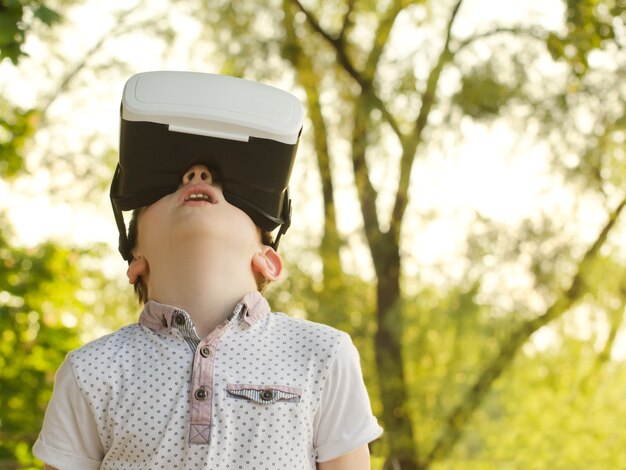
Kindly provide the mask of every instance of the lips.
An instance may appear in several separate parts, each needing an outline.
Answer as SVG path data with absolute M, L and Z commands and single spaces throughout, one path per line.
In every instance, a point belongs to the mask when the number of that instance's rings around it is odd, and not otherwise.
M 214 187 L 206 185 L 197 184 L 187 187 L 185 187 L 179 198 L 179 205 L 190 204 L 217 204 L 218 200 L 218 195 Z

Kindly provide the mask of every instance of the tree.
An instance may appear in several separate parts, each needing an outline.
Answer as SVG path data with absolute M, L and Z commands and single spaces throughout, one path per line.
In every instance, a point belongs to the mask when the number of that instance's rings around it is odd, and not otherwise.
M 225 71 L 274 79 L 282 72 L 292 75 L 306 98 L 323 196 L 324 228 L 320 246 L 324 283 L 316 293 L 324 298 L 347 293 L 341 287 L 346 281 L 338 260 L 347 241 L 337 228 L 338 209 L 334 186 L 339 158 L 336 139 L 346 144 L 359 203 L 363 235 L 375 271 L 374 345 L 382 421 L 386 429 L 387 467 L 392 468 L 427 468 L 449 456 L 496 383 L 535 332 L 571 311 L 590 290 L 588 272 L 601 253 L 624 208 L 623 171 L 613 181 L 601 173 L 616 164 L 612 153 L 599 143 L 623 132 L 624 94 L 617 91 L 624 66 L 606 68 L 589 60 L 607 54 L 615 64 L 625 64 L 618 30 L 623 24 L 624 2 L 568 2 L 565 6 L 565 34 L 536 24 L 481 25 L 469 33 L 457 33 L 457 24 L 471 13 L 465 1 L 441 3 L 417 1 L 361 2 L 306 2 L 287 0 L 269 5 L 276 13 L 260 12 L 253 2 L 233 2 L 221 9 L 213 8 L 202 17 L 213 37 L 230 44 L 224 56 Z M 548 238 L 549 232 L 532 233 L 533 239 L 523 239 L 523 231 L 518 232 L 520 243 L 532 241 L 540 251 L 528 254 L 544 272 L 529 273 L 546 304 L 542 312 L 525 311 L 522 321 L 507 313 L 514 323 L 496 346 L 484 354 L 484 367 L 449 408 L 435 438 L 418 435 L 419 426 L 411 412 L 407 371 L 411 361 L 403 345 L 408 328 L 406 308 L 402 309 L 403 263 L 407 227 L 412 224 L 406 211 L 411 202 L 411 185 L 416 161 L 434 151 L 438 140 L 452 133 L 445 128 L 468 120 L 482 124 L 504 119 L 520 123 L 519 135 L 554 143 L 551 165 L 567 178 L 565 186 L 595 178 L 594 186 L 578 189 L 578 198 L 592 197 L 606 212 L 605 220 L 598 226 L 595 239 L 586 244 L 576 236 Z M 579 151 L 589 131 L 569 124 L 588 111 L 599 123 L 601 137 L 595 136 Z M 555 241 L 576 254 L 554 263 L 541 258 L 541 250 Z M 421 30 L 431 40 L 420 49 L 405 44 L 408 53 L 398 52 L 400 38 L 419 38 Z M 392 189 L 375 178 L 383 160 L 395 177 Z M 590 108 L 606 90 L 613 90 L 612 105 L 600 110 Z M 545 72 L 539 64 L 550 57 L 560 73 Z M 455 74 L 460 77 L 453 93 L 446 90 Z M 394 141 L 393 156 L 382 142 L 386 139 Z M 577 162 L 564 168 L 565 157 L 573 155 Z M 330 120 L 340 131 L 331 132 Z
M 31 1 L 0 1 L 0 62 L 7 58 L 16 66 L 22 57 L 27 56 L 22 47 L 26 40 L 26 36 L 37 21 L 46 26 L 50 27 L 60 22 L 61 18 L 57 12 L 37 0 Z M 7 137 L 0 141 L 0 173 L 5 177 L 12 177 L 24 171 L 24 157 L 23 153 L 27 142 L 32 136 L 37 126 L 38 114 L 35 110 L 24 110 L 12 106 L 2 98 L 0 102 L 0 128 Z
M 500 465 L 548 467 L 555 462 L 604 468 L 623 466 L 625 457 L 619 454 L 623 433 L 605 431 L 625 409 L 607 382 L 626 383 L 614 354 L 623 327 L 624 257 L 618 238 L 623 233 L 625 128 L 623 0 L 567 1 L 559 22 L 489 20 L 489 10 L 476 15 L 471 0 L 439 2 L 393 0 L 329 2 L 288 0 L 263 3 L 241 0 L 230 2 L 187 2 L 183 8 L 204 27 L 204 38 L 192 48 L 199 56 L 220 64 L 222 72 L 293 86 L 307 103 L 308 121 L 300 157 L 307 172 L 306 184 L 293 193 L 319 192 L 321 225 L 303 223 L 313 234 L 301 241 L 290 236 L 285 242 L 300 251 L 289 260 L 290 278 L 270 292 L 278 306 L 351 331 L 359 348 L 374 406 L 386 431 L 383 440 L 374 445 L 374 466 L 405 469 L 487 467 Z M 504 130 L 522 142 L 532 142 L 527 160 L 544 159 L 550 191 L 559 190 L 558 205 L 545 205 L 515 221 L 505 223 L 481 211 L 461 213 L 466 239 L 451 263 L 425 265 L 415 274 L 416 235 L 444 217 L 437 206 L 419 198 L 417 183 L 426 163 L 452 159 L 470 132 Z M 90 59 L 65 68 L 63 93 L 84 86 L 76 76 L 100 66 Z M 20 110 L 2 126 L 16 135 L 42 117 Z M 120 31 L 135 30 L 145 6 L 139 4 L 136 17 L 125 16 Z M 561 443 L 551 435 L 565 429 L 581 441 Z M 19 168 L 20 158 L 10 157 L 4 168 Z M 536 338 L 542 334 L 553 334 L 545 345 Z M 453 181 L 441 180 L 454 193 Z M 507 199 L 506 190 L 491 197 Z M 319 173 L 317 186 L 309 175 Z M 357 213 L 359 222 L 346 224 Z M 606 442 L 610 452 L 598 451 Z
M 0 369 L 0 468 L 38 468 L 43 465 L 32 456 L 31 449 L 39 433 L 47 404 L 51 396 L 55 372 L 68 352 L 94 336 L 94 329 L 100 333 L 115 328 L 134 311 L 131 292 L 105 276 L 100 271 L 99 266 L 106 250 L 101 246 L 80 248 L 49 241 L 33 247 L 22 247 L 12 231 L 10 222 L 4 212 L 0 212 Z M 28 163 L 32 156 L 35 136 L 45 127 L 46 112 L 52 103 L 68 86 L 85 64 L 85 60 L 69 70 L 55 94 L 40 107 L 24 109 L 11 103 L 3 97 L 0 101 L 0 177 L 10 183 L 28 175 Z M 31 18 L 49 26 L 60 22 L 60 16 L 38 1 L 24 2 L 5 2 L 0 4 L 0 58 L 9 58 L 16 65 L 28 55 L 22 48 L 28 35 L 44 34 L 32 26 Z M 94 55 L 102 45 L 102 41 L 88 52 Z M 116 24 L 119 29 L 123 21 Z
M 0 4 L 0 62 L 6 58 L 11 60 L 16 66 L 22 56 L 27 55 L 22 48 L 26 40 L 26 37 L 35 22 L 39 22 L 46 26 L 51 26 L 57 23 L 61 20 L 61 16 L 55 10 L 50 8 L 40 0 L 3 0 Z
M 34 249 L 19 249 L 9 245 L 5 229 L 0 239 L 0 251 L 2 263 L 0 273 L 0 332 L 2 339 L 0 350 L 0 398 L 2 405 L 0 415 L 0 460 L 2 468 L 15 468 L 19 465 L 34 465 L 30 449 L 38 434 L 45 409 L 51 394 L 54 372 L 68 351 L 79 346 L 79 338 L 76 331 L 62 324 L 77 316 L 79 310 L 74 290 L 80 283 L 80 274 L 76 266 L 77 254 L 48 243 Z

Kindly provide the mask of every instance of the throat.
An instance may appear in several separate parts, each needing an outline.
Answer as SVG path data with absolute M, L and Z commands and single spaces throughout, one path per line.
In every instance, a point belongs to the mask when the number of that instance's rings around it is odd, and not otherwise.
M 194 257 L 189 258 L 181 256 L 173 258 L 167 263 L 151 267 L 148 283 L 149 297 L 159 302 L 178 307 L 188 312 L 192 319 L 198 334 L 201 338 L 207 335 L 226 320 L 233 312 L 236 306 L 248 292 L 256 290 L 256 284 L 249 264 L 237 263 L 230 257 L 223 259 L 218 254 L 205 258 L 196 251 Z

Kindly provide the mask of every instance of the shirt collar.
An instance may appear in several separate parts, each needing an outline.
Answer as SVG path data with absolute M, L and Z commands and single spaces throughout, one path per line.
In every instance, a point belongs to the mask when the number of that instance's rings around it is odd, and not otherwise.
M 191 319 L 187 313 L 180 308 L 171 305 L 163 304 L 153 300 L 149 300 L 144 306 L 139 318 L 139 323 L 153 330 L 160 331 L 165 330 L 170 331 L 174 328 L 180 329 L 179 326 L 188 325 L 191 323 Z M 250 327 L 270 314 L 270 308 L 268 302 L 258 291 L 253 291 L 245 295 L 242 300 L 238 303 L 233 312 L 225 321 L 230 322 L 236 319 L 237 323 L 245 323 Z M 182 313 L 183 321 L 179 320 Z

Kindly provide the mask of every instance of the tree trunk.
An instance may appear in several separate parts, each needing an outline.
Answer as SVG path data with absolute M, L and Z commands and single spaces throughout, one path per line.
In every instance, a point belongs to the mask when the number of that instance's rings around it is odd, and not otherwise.
M 388 233 L 379 244 L 375 246 L 374 260 L 378 279 L 377 284 L 377 301 L 376 316 L 378 328 L 375 335 L 375 350 L 379 388 L 383 409 L 382 419 L 386 434 L 385 439 L 389 446 L 389 451 L 384 468 L 407 470 L 415 470 L 419 469 L 411 420 L 407 406 L 407 394 L 403 366 L 404 362 L 401 345 L 402 325 L 401 311 L 399 307 L 400 299 L 400 258 L 397 243 L 393 242 Z

